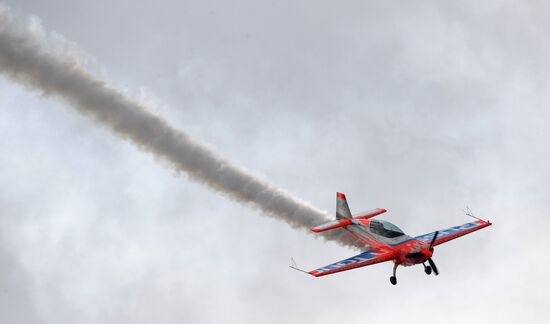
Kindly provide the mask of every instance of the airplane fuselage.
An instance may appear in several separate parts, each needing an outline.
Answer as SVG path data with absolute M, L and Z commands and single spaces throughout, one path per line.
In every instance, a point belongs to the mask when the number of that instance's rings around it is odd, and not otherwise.
M 365 219 L 353 219 L 353 225 L 346 228 L 350 233 L 362 241 L 370 245 L 378 248 L 384 250 L 392 251 L 397 256 L 394 262 L 404 266 L 409 266 L 423 263 L 433 255 L 433 252 L 429 250 L 429 244 L 423 241 L 414 238 L 404 233 L 396 226 L 388 221 Z

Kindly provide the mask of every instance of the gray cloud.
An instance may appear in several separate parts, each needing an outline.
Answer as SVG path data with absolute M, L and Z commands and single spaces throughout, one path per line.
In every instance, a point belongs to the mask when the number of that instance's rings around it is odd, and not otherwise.
M 94 56 L 93 60 L 137 99 L 141 92 L 172 125 L 223 150 L 224 155 L 325 210 L 334 210 L 334 190 L 346 191 L 353 212 L 374 207 L 388 208 L 383 216 L 414 235 L 469 221 L 460 210 L 468 203 L 479 216 L 490 218 L 495 226 L 436 248 L 435 259 L 442 273 L 437 278 L 425 276 L 420 267 L 400 268 L 398 287 L 389 286 L 390 264 L 381 264 L 317 280 L 286 268 L 291 254 L 303 268 L 312 268 L 351 256 L 349 249 L 323 242 L 231 201 L 156 165 L 155 161 L 55 100 L 43 100 L 6 79 L 0 79 L 0 145 L 2 204 L 2 241 L 11 261 L 1 263 L 3 273 L 19 274 L 6 297 L 13 296 L 14 317 L 40 323 L 171 323 L 192 322 L 275 323 L 332 322 L 421 323 L 428 317 L 450 323 L 519 322 L 546 323 L 550 286 L 545 274 L 550 260 L 545 252 L 550 173 L 548 91 L 547 5 L 543 2 L 468 1 L 459 3 L 431 1 L 421 3 L 352 1 L 338 4 L 328 1 L 129 1 L 7 0 L 15 11 L 38 14 L 51 30 L 58 30 Z M 25 302 L 31 302 L 34 313 L 22 314 Z

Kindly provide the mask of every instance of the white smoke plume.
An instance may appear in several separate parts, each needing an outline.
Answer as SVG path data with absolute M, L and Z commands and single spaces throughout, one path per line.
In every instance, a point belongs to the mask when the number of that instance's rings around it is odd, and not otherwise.
M 183 131 L 173 128 L 167 121 L 152 113 L 152 109 L 143 105 L 87 71 L 75 56 L 48 43 L 46 33 L 37 28 L 35 22 L 28 28 L 22 28 L 18 26 L 6 8 L 0 7 L 0 73 L 25 86 L 42 94 L 62 99 L 78 112 L 92 119 L 105 127 L 113 133 L 127 140 L 165 162 L 179 172 L 186 174 L 191 179 L 205 185 L 209 188 L 234 200 L 257 209 L 269 216 L 285 222 L 295 228 L 308 229 L 325 221 L 329 216 L 324 212 L 292 196 L 288 193 L 238 167 L 200 143 L 191 138 Z M 334 230 L 323 236 L 346 246 L 365 247 L 347 236 L 340 230 Z

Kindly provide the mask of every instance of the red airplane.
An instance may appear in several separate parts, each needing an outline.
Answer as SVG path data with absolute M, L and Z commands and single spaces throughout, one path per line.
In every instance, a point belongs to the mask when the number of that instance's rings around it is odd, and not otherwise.
M 414 237 L 409 236 L 396 226 L 387 221 L 370 219 L 387 211 L 385 209 L 379 208 L 355 215 L 351 214 L 344 193 L 337 193 L 336 220 L 328 222 L 313 228 L 311 230 L 318 233 L 341 227 L 367 246 L 368 250 L 358 255 L 308 272 L 297 268 L 293 261 L 291 268 L 308 273 L 316 277 L 322 276 L 387 261 L 393 260 L 394 264 L 393 271 L 390 281 L 394 286 L 397 282 L 396 270 L 399 265 L 408 266 L 423 264 L 425 273 L 429 275 L 433 272 L 438 276 L 439 272 L 432 258 L 435 246 L 441 244 L 491 225 L 491 222 L 482 220 L 472 215 L 471 211 L 467 209 L 467 215 L 477 219 L 477 221 Z

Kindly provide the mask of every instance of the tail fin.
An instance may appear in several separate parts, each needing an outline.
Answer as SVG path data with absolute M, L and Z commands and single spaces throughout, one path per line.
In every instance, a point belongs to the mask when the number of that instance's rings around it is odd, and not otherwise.
M 343 193 L 337 192 L 337 198 L 336 215 L 336 219 L 351 219 L 352 217 L 345 195 Z
M 346 199 L 345 195 L 343 193 L 337 192 L 336 220 L 325 223 L 315 227 L 311 228 L 312 231 L 317 232 L 322 232 L 346 226 L 352 224 L 352 216 L 349 209 Z

